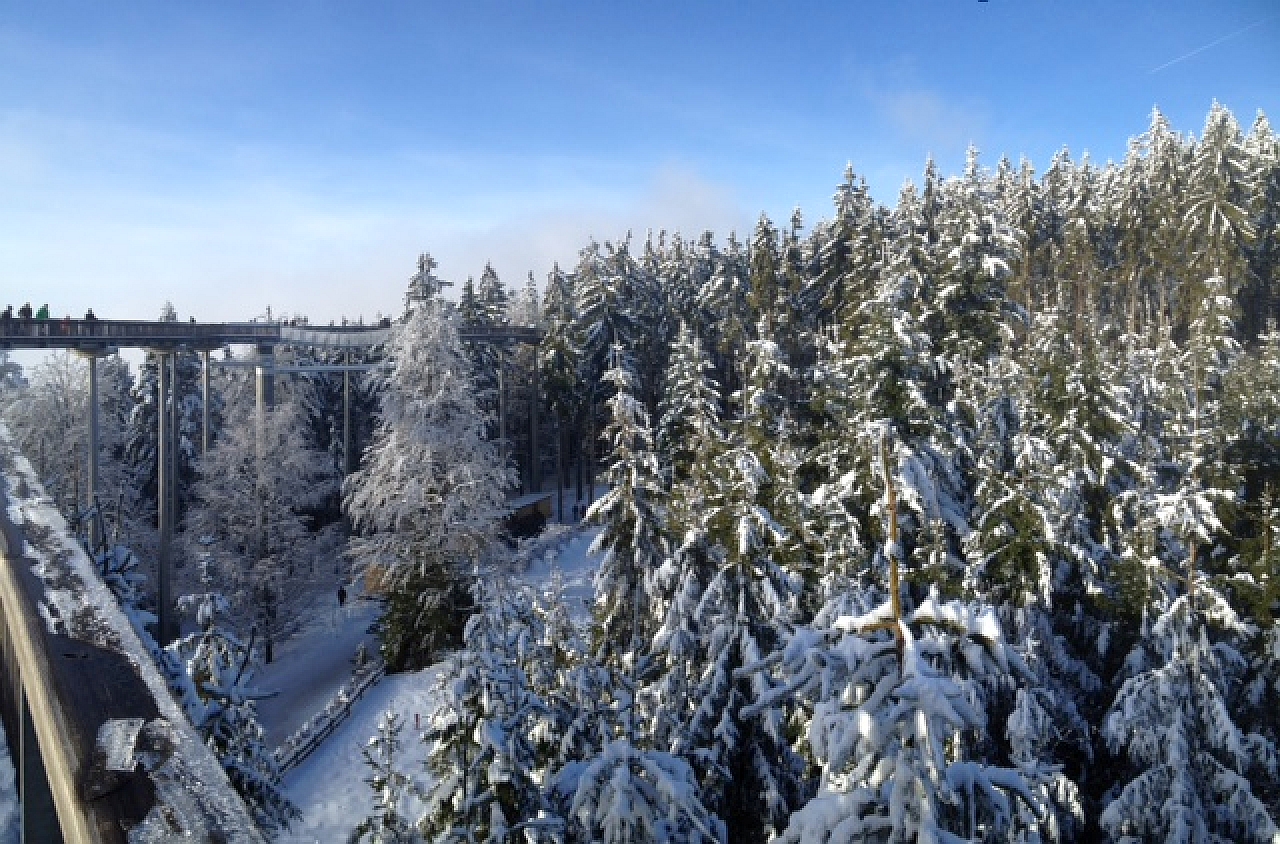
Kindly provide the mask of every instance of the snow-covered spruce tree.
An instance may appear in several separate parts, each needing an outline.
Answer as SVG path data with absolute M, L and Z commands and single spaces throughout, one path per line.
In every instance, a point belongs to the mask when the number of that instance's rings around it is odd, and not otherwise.
M 698 485 L 697 476 L 704 475 L 706 467 L 724 436 L 720 426 L 720 396 L 718 386 L 711 374 L 713 368 L 700 338 L 694 334 L 688 323 L 682 323 L 671 350 L 670 363 L 666 376 L 656 443 L 665 480 L 673 490 L 691 484 Z
M 480 304 L 480 323 L 485 326 L 495 327 L 509 324 L 510 295 L 506 287 L 490 263 L 487 261 L 476 289 L 477 296 Z
M 160 357 L 148 352 L 139 370 L 133 393 L 133 407 L 124 449 L 126 459 L 132 468 L 132 483 L 154 524 L 158 478 L 156 470 L 158 438 L 158 421 L 157 410 Z M 197 473 L 196 464 L 199 454 L 203 399 L 200 386 L 201 362 L 193 351 L 175 353 L 176 375 L 171 386 L 171 401 L 177 402 L 178 420 L 176 436 L 178 508 L 180 519 L 185 512 Z M 216 431 L 221 425 L 221 403 L 215 396 L 210 405 L 211 423 Z M 159 317 L 161 322 L 174 322 L 179 318 L 171 303 L 166 302 Z
M 793 696 L 810 702 L 813 714 L 805 738 L 822 771 L 816 796 L 794 813 L 779 840 L 799 844 L 850 842 L 957 842 L 967 840 L 1040 840 L 1041 832 L 1053 833 L 1034 780 L 1043 772 L 1031 762 L 1028 771 L 986 765 L 972 755 L 973 742 L 986 725 L 979 687 L 993 675 L 1015 677 L 1025 670 L 1003 640 L 994 611 L 981 605 L 942 601 L 933 593 L 913 608 L 903 602 L 895 488 L 901 479 L 886 477 L 887 540 L 875 563 L 886 573 L 885 588 L 831 602 L 808 627 L 798 629 L 778 652 L 752 668 L 772 670 L 772 687 L 748 711 L 761 710 Z M 885 477 L 890 475 L 888 455 L 882 451 Z
M 179 678 L 178 699 L 190 720 L 220 761 L 233 786 L 244 799 L 261 827 L 270 831 L 285 827 L 301 814 L 281 789 L 280 774 L 256 717 L 254 701 L 265 696 L 250 686 L 256 661 L 256 630 L 246 643 L 231 631 L 224 620 L 230 606 L 221 594 L 213 592 L 186 596 L 179 600 L 180 612 L 193 612 L 201 629 L 180 638 L 166 647 L 165 652 L 186 668 Z M 206 572 L 205 584 L 213 580 Z
M 864 178 L 857 177 L 851 164 L 846 167 L 842 182 L 837 187 L 834 198 L 835 210 L 834 219 L 815 232 L 815 239 L 819 240 L 814 271 L 800 293 L 800 301 L 818 327 L 844 321 L 847 308 L 856 307 L 867 295 L 869 286 L 876 277 L 883 220 L 871 197 Z
M 688 759 L 699 770 L 704 804 L 725 821 L 729 838 L 736 842 L 762 841 L 785 824 L 785 819 L 800 797 L 801 762 L 791 750 L 783 708 L 769 708 L 747 716 L 744 711 L 764 690 L 761 678 L 736 673 L 743 666 L 755 664 L 775 647 L 783 630 L 797 618 L 803 577 L 780 562 L 779 551 L 785 552 L 791 536 L 769 511 L 773 502 L 790 497 L 783 491 L 793 479 L 768 475 L 763 462 L 771 457 L 756 453 L 767 442 L 774 417 L 769 396 L 770 370 L 780 362 L 769 350 L 757 347 L 752 370 L 745 380 L 744 412 L 729 445 L 714 465 L 700 525 L 688 532 L 679 552 L 687 571 L 706 573 L 689 627 L 698 631 L 698 650 L 689 663 L 695 682 L 689 694 L 693 710 L 672 744 L 672 751 Z
M 337 492 L 337 472 L 326 454 L 311 445 L 307 423 L 299 405 L 287 397 L 259 419 L 247 393 L 239 396 L 229 409 L 229 423 L 214 446 L 199 460 L 199 478 L 192 491 L 193 503 L 187 513 L 183 541 L 187 544 L 189 558 L 212 553 L 219 578 L 243 625 L 256 624 L 270 662 L 275 641 L 297 620 L 314 591 L 302 585 L 315 578 L 315 536 L 311 529 L 312 517 Z
M 1131 662 L 1149 666 L 1124 683 L 1105 723 L 1104 734 L 1117 751 L 1124 747 L 1136 775 L 1122 788 L 1100 818 L 1103 826 L 1117 840 L 1212 841 L 1278 841 L 1280 834 L 1265 805 L 1252 792 L 1258 776 L 1275 777 L 1275 747 L 1258 733 L 1246 733 L 1233 722 L 1223 690 L 1235 681 L 1245 664 L 1238 650 L 1226 641 L 1210 642 L 1211 628 L 1242 638 L 1249 631 L 1218 593 L 1200 582 L 1194 592 L 1178 596 L 1155 620 L 1144 644 L 1147 654 L 1131 656 Z
M 379 720 L 377 734 L 369 739 L 361 752 L 370 774 L 365 781 L 372 789 L 375 797 L 375 811 L 355 827 L 348 839 L 348 844 L 421 844 L 423 839 L 411 817 L 419 790 L 411 778 L 398 767 L 398 758 L 403 750 L 403 724 L 399 715 L 393 711 L 386 711 Z
M 607 742 L 601 753 L 582 766 L 568 769 L 554 788 L 571 796 L 566 841 L 570 844 L 646 844 L 653 841 L 674 844 L 721 844 L 727 840 L 722 827 L 699 801 L 697 782 L 693 771 L 684 759 L 667 753 L 642 750 L 623 737 Z
M 1244 144 L 1249 166 L 1248 181 L 1251 187 L 1250 222 L 1254 232 L 1253 245 L 1248 251 L 1249 264 L 1245 283 L 1239 292 L 1242 314 L 1242 336 L 1247 343 L 1267 328 L 1268 321 L 1277 318 L 1272 297 L 1275 281 L 1280 275 L 1280 141 L 1265 114 L 1259 111 Z
M 360 470 L 349 477 L 344 488 L 344 506 L 358 535 L 351 543 L 351 554 L 360 570 L 378 572 L 387 590 L 387 610 L 382 623 L 383 655 L 392 671 L 425 666 L 441 647 L 458 641 L 473 603 L 470 594 L 472 567 L 492 537 L 503 512 L 504 491 L 515 483 L 514 472 L 502 463 L 496 444 L 485 438 L 486 418 L 477 405 L 469 364 L 446 304 L 437 299 L 417 305 L 406 322 L 395 325 L 388 349 L 388 366 L 372 375 L 382 395 L 382 412 L 377 431 Z
M 563 521 L 565 488 L 569 483 L 570 463 L 580 469 L 582 436 L 581 429 L 586 404 L 585 387 L 581 380 L 581 339 L 578 335 L 573 279 L 561 271 L 557 263 L 548 275 L 544 295 L 542 321 L 544 336 L 537 350 L 544 401 L 554 417 L 556 427 L 557 491 L 556 514 Z M 578 486 L 579 500 L 582 493 L 581 479 Z
M 993 199 L 989 177 L 978 165 L 978 149 L 970 146 L 963 176 L 947 185 L 947 200 L 939 223 L 942 239 L 939 246 L 946 256 L 947 265 L 934 292 L 936 308 L 926 323 L 938 353 L 946 358 L 953 372 L 943 388 L 948 399 L 957 386 L 957 379 L 963 379 L 967 364 L 982 364 L 1011 337 L 1004 283 L 1014 272 L 1021 257 L 1021 246 L 1015 230 L 1007 224 Z
M 1235 576 L 1224 587 L 1224 592 L 1236 608 L 1266 626 L 1274 621 L 1273 607 L 1280 601 L 1280 545 L 1276 542 L 1280 528 L 1280 479 L 1272 468 L 1280 464 L 1280 332 L 1271 320 L 1254 354 L 1241 355 L 1224 379 L 1219 423 L 1225 439 L 1224 460 L 1235 467 L 1242 483 L 1242 492 L 1237 501 L 1239 520 L 1234 531 L 1239 539 Z
M 702 339 L 708 344 L 708 350 L 714 354 L 719 382 L 726 388 L 737 388 L 739 376 L 737 367 L 746 350 L 746 342 L 753 336 L 756 319 L 750 305 L 749 267 L 741 245 L 732 235 L 712 274 L 701 287 L 697 295 L 697 307 L 705 313 L 713 316 L 705 326 L 707 332 Z
M 809 459 L 821 470 L 821 477 L 810 498 L 811 520 L 810 531 L 821 538 L 824 600 L 863 574 L 878 527 L 869 516 L 878 491 L 874 469 L 874 448 L 868 448 L 862 433 L 870 421 L 888 419 L 901 437 L 927 439 L 939 432 L 938 417 L 926 394 L 934 368 L 929 335 L 921 329 L 920 318 L 926 307 L 923 297 L 931 263 L 921 202 L 910 182 L 903 189 L 893 219 L 894 240 L 887 245 L 887 265 L 871 296 L 851 309 L 847 322 L 822 339 L 822 351 L 812 371 L 816 400 L 810 404 L 820 415 L 813 429 L 821 433 Z
M 695 706 L 691 691 L 698 675 L 694 661 L 700 636 L 696 613 L 704 589 L 715 571 L 707 553 L 710 542 L 706 531 L 705 508 L 714 497 L 714 466 L 727 446 L 721 420 L 718 386 L 712 377 L 712 365 L 699 339 L 683 325 L 672 352 L 659 431 L 660 450 L 667 462 L 663 472 L 671 487 L 668 503 L 668 523 L 673 549 L 652 577 L 661 619 L 650 646 L 655 675 L 642 690 L 651 719 L 655 747 L 671 748 L 683 729 Z
M 1275 747 L 1261 735 L 1241 731 L 1232 718 L 1232 706 L 1246 661 L 1237 648 L 1255 630 L 1239 618 L 1201 567 L 1200 556 L 1224 532 L 1216 511 L 1216 502 L 1230 496 L 1201 484 L 1194 463 L 1175 491 L 1149 497 L 1143 529 L 1155 535 L 1154 554 L 1145 564 L 1150 576 L 1157 584 L 1143 637 L 1126 661 L 1126 678 L 1103 724 L 1102 733 L 1114 752 L 1126 751 L 1131 768 L 1099 820 L 1111 836 L 1120 841 L 1157 840 L 1176 842 L 1227 841 L 1280 842 L 1280 833 L 1265 806 L 1253 793 L 1252 783 L 1277 774 Z
M 602 378 L 617 391 L 606 403 L 612 417 L 602 436 L 608 443 L 611 462 L 606 474 L 610 489 L 588 509 L 587 519 L 604 526 L 592 545 L 593 552 L 603 553 L 595 578 L 595 599 L 594 616 L 598 658 L 623 670 L 634 671 L 660 619 L 663 607 L 655 599 L 653 580 L 667 553 L 663 506 L 665 491 L 659 472 L 648 414 L 634 395 L 638 383 L 624 349 L 615 345 L 610 351 L 610 367 Z
M 539 623 L 527 593 L 504 593 L 500 587 L 483 599 L 483 609 L 468 619 L 461 649 L 443 668 L 436 687 L 438 705 L 429 717 L 423 739 L 429 746 L 427 766 L 435 781 L 422 791 L 423 809 L 417 827 L 428 842 L 508 842 L 516 836 L 528 842 L 548 840 L 563 827 L 563 821 L 548 813 L 539 781 L 546 772 L 540 762 L 534 740 L 535 726 L 547 708 L 531 688 L 525 668 L 527 658 L 538 658 L 528 650 L 540 650 Z
M 1185 283 L 1216 277 L 1222 277 L 1221 291 L 1235 294 L 1244 280 L 1249 248 L 1256 234 L 1250 219 L 1249 180 L 1248 164 L 1241 130 L 1233 115 L 1216 101 L 1211 108 L 1200 141 L 1195 145 L 1187 185 L 1188 202 L 1181 229 L 1185 247 L 1191 247 L 1183 257 Z M 1181 300 L 1188 318 L 1194 318 L 1201 300 L 1210 292 L 1194 282 L 1183 285 Z

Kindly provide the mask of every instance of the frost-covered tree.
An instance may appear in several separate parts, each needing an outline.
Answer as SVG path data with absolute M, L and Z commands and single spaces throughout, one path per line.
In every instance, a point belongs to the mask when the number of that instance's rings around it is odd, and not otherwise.
M 220 761 L 233 786 L 245 800 L 260 826 L 270 830 L 286 827 L 301 814 L 282 790 L 278 768 L 256 717 L 254 702 L 264 696 L 250 685 L 258 656 L 254 633 L 247 642 L 231 631 L 224 619 L 230 606 L 220 593 L 210 592 L 185 596 L 179 600 L 179 611 L 193 613 L 200 628 L 168 645 L 165 651 L 186 669 L 179 678 L 178 699 L 190 720 Z M 205 577 L 205 586 L 212 582 L 212 577 Z
M 349 844 L 419 844 L 424 841 L 411 817 L 414 810 L 413 801 L 419 791 L 411 777 L 399 768 L 398 762 L 403 749 L 403 724 L 399 715 L 393 711 L 386 711 L 379 720 L 377 733 L 361 749 L 362 756 L 371 773 L 365 780 L 374 792 L 376 810 L 355 827 L 348 839 Z
M 487 327 L 498 327 L 509 323 L 510 296 L 507 289 L 490 263 L 486 263 L 476 290 L 479 310 L 478 317 L 479 325 Z
M 655 602 L 654 575 L 666 558 L 667 546 L 662 506 L 665 495 L 647 412 L 634 395 L 638 383 L 624 349 L 616 346 L 610 352 L 610 368 L 602 378 L 617 391 L 607 403 L 611 418 L 604 432 L 611 460 L 606 476 L 611 488 L 588 509 L 587 518 L 604 526 L 591 547 L 594 552 L 603 554 L 595 578 L 596 601 L 594 610 L 600 659 L 632 668 L 651 637 L 663 607 Z
M 703 803 L 725 821 L 729 837 L 736 841 L 763 840 L 770 829 L 779 830 L 798 797 L 800 762 L 790 749 L 782 710 L 772 708 L 748 714 L 748 708 L 764 690 L 760 677 L 740 675 L 739 669 L 757 663 L 779 643 L 780 631 L 797 618 L 803 578 L 775 556 L 789 539 L 787 530 L 775 520 L 768 508 L 775 492 L 773 479 L 745 438 L 732 443 L 717 460 L 701 523 L 685 538 L 680 551 L 686 571 L 702 573 L 706 581 L 686 584 L 685 589 L 701 588 L 691 617 L 698 631 L 698 651 L 692 662 L 691 710 L 671 749 L 690 760 L 700 772 Z M 747 400 L 744 427 L 762 427 L 769 415 L 762 401 Z M 748 384 L 763 384 L 753 376 Z
M 435 300 L 418 306 L 405 323 L 394 326 L 386 367 L 372 375 L 382 396 L 382 412 L 375 437 L 360 471 L 349 477 L 344 489 L 344 506 L 358 535 L 351 543 L 351 554 L 360 570 L 379 572 L 388 590 L 390 600 L 382 631 L 384 655 L 393 670 L 421 666 L 445 644 L 457 641 L 471 606 L 471 570 L 494 534 L 503 512 L 505 490 L 514 485 L 514 474 L 502 461 L 496 444 L 485 437 L 487 419 L 477 404 L 470 364 L 463 352 L 455 324 L 444 304 Z
M 137 491 L 141 505 L 147 508 L 154 523 L 156 509 L 158 440 L 159 365 L 162 359 L 171 359 L 175 362 L 174 377 L 170 379 L 170 402 L 176 402 L 178 424 L 174 436 L 177 465 L 177 498 L 179 520 L 185 511 L 196 476 L 202 425 L 201 363 L 196 353 L 189 351 L 177 351 L 169 358 L 148 352 L 139 370 L 132 392 L 133 404 L 125 446 L 125 458 L 132 468 L 132 484 Z M 215 396 L 210 405 L 211 423 L 216 433 L 221 423 L 221 403 Z M 161 322 L 177 322 L 178 316 L 171 303 L 166 302 L 160 315 Z
M 755 707 L 760 708 L 794 695 L 813 703 L 805 741 L 821 769 L 817 795 L 792 815 L 780 840 L 800 844 L 836 842 L 923 842 L 977 840 L 1032 840 L 1046 822 L 1044 802 L 1036 791 L 1043 771 L 1030 759 L 1025 770 L 988 765 L 973 755 L 973 737 L 987 727 L 979 684 L 994 676 L 1015 679 L 1021 670 L 1016 656 L 1005 644 L 993 610 L 977 605 L 941 601 L 934 592 L 912 609 L 903 601 L 895 487 L 901 479 L 886 478 L 887 539 L 876 563 L 886 572 L 884 589 L 844 596 L 825 607 L 811 626 L 798 630 L 781 650 L 759 665 L 774 669 L 773 686 Z M 884 475 L 890 474 L 888 455 L 883 455 Z
M 1119 691 L 1103 726 L 1103 734 L 1115 751 L 1126 750 L 1132 778 L 1124 781 L 1100 818 L 1102 826 L 1116 841 L 1223 842 L 1280 842 L 1280 833 L 1265 804 L 1253 793 L 1263 777 L 1276 777 L 1275 746 L 1258 733 L 1247 733 L 1235 724 L 1228 704 L 1246 663 L 1233 643 L 1249 632 L 1224 599 L 1194 570 L 1187 577 L 1188 591 L 1174 598 L 1154 620 L 1141 647 L 1128 658 L 1131 674 Z
M 570 795 L 567 841 L 573 844 L 641 844 L 646 841 L 666 844 L 699 844 L 725 841 L 723 829 L 699 802 L 694 773 L 686 761 L 670 754 L 639 749 L 625 739 L 618 739 L 608 743 L 599 755 L 581 767 L 562 773 L 555 789 Z
M 303 585 L 316 582 L 318 546 L 313 528 L 314 515 L 337 491 L 337 472 L 325 453 L 311 446 L 300 406 L 287 400 L 264 412 L 260 419 L 245 395 L 230 407 L 229 423 L 214 447 L 198 462 L 200 476 L 192 491 L 193 504 L 186 514 L 184 540 L 191 558 L 210 554 L 239 617 L 258 626 L 270 662 L 275 641 L 296 620 L 316 591 Z
M 528 596 L 503 594 L 498 589 L 485 601 L 484 608 L 468 620 L 461 651 L 450 660 L 441 673 L 436 688 L 437 707 L 428 718 L 423 738 L 429 748 L 427 766 L 434 782 L 422 791 L 423 808 L 418 826 L 427 842 L 506 842 L 527 828 L 539 832 L 563 825 L 547 812 L 538 780 L 539 762 L 534 741 L 534 726 L 546 707 L 531 687 L 525 669 L 525 650 L 537 645 Z

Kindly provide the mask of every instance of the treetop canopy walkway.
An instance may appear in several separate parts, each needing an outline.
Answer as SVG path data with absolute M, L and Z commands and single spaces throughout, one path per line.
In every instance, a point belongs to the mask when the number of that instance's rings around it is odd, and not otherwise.
M 253 345 L 270 347 L 284 345 L 339 349 L 367 348 L 386 344 L 391 332 L 389 321 L 373 326 L 355 325 L 333 326 L 294 325 L 277 321 L 214 323 L 168 321 L 0 318 L 0 349 L 11 350 L 36 349 L 68 349 L 91 353 L 122 347 L 130 347 L 163 350 L 190 350 L 207 351 L 231 345 Z M 500 342 L 537 343 L 542 335 L 537 327 L 501 326 L 492 328 L 468 328 L 461 333 L 464 340 L 479 342 Z

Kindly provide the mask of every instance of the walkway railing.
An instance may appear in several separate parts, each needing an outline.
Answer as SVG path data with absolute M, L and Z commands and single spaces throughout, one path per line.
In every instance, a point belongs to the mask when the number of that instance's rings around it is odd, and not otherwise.
M 384 344 L 389 339 L 391 330 L 388 325 L 300 326 L 275 322 L 202 323 L 197 322 L 112 320 L 0 318 L 0 349 L 37 349 L 56 348 L 91 349 L 113 347 L 216 349 L 229 345 L 294 345 L 335 348 L 362 348 Z M 538 343 L 542 335 L 540 328 L 523 326 L 498 326 L 490 328 L 469 328 L 462 332 L 462 339 L 475 342 L 495 342 Z
M 291 735 L 274 752 L 275 759 L 282 775 L 298 765 L 320 746 L 351 713 L 352 706 L 369 689 L 385 676 L 385 666 L 380 659 L 371 659 L 363 665 L 356 668 L 351 679 L 342 686 L 326 706 Z
M 6 429 L 0 424 L 0 675 L 0 708 L 19 779 L 25 841 L 77 844 L 123 844 L 127 841 L 182 841 L 203 844 L 262 844 L 263 839 L 218 762 L 179 709 L 127 618 L 41 487 L 29 463 L 18 454 Z

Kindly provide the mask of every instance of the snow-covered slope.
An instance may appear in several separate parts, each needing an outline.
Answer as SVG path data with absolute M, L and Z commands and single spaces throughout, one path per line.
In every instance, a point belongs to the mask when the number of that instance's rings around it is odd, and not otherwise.
M 406 753 L 400 765 L 402 770 L 422 770 L 427 748 L 416 738 L 415 715 L 425 718 L 433 706 L 432 691 L 439 669 L 434 667 L 417 672 L 388 676 L 352 706 L 351 715 L 319 749 L 284 778 L 285 791 L 303 812 L 303 818 L 274 840 L 280 844 L 322 844 L 345 840 L 354 826 L 368 815 L 373 808 L 372 791 L 363 780 L 369 773 L 360 751 L 376 732 L 379 719 L 387 709 L 400 714 L 407 729 L 402 736 Z M 599 529 L 591 529 L 573 534 L 558 550 L 536 556 L 528 569 L 514 579 L 536 587 L 548 583 L 554 566 L 561 573 L 564 599 L 576 617 L 585 618 L 593 595 L 592 580 L 599 558 L 587 552 Z M 331 639 L 323 635 L 313 635 L 299 641 L 287 658 L 304 663 L 313 656 L 322 661 L 330 659 L 324 652 L 335 648 Z M 265 688 L 270 674 L 265 674 L 261 685 Z

